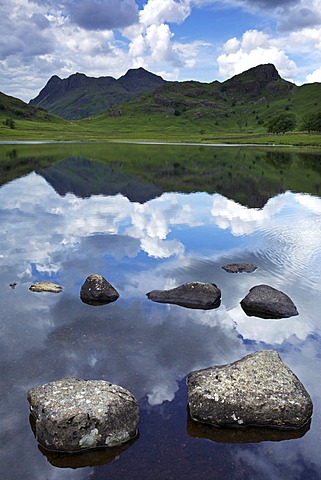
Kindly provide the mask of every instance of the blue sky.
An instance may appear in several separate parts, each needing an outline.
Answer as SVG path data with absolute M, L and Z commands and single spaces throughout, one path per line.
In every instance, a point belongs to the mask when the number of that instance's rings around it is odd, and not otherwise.
M 53 74 L 65 78 L 76 72 L 82 72 L 89 76 L 111 76 L 118 78 L 131 68 L 143 67 L 167 80 L 185 80 L 190 79 L 207 82 L 216 80 L 223 81 L 254 66 L 265 63 L 273 63 L 282 77 L 298 84 L 316 81 L 321 82 L 321 0 L 95 0 L 0 0 L 1 13 L 0 22 L 0 91 L 27 101 L 36 96 Z

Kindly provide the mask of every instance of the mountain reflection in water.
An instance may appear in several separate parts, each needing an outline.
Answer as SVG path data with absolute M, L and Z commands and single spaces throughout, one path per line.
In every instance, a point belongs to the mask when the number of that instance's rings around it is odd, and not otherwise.
M 320 479 L 321 390 L 319 377 L 321 354 L 319 311 L 321 284 L 321 199 L 315 195 L 319 179 L 318 166 L 296 160 L 281 158 L 278 165 L 284 185 L 302 182 L 302 186 L 269 196 L 260 208 L 250 208 L 248 202 L 238 203 L 234 197 L 203 189 L 187 194 L 190 178 L 182 171 L 185 188 L 169 191 L 162 175 L 136 177 L 135 173 L 98 168 L 99 190 L 89 188 L 90 164 L 77 155 L 76 165 L 68 160 L 42 167 L 38 161 L 36 170 L 3 184 L 0 190 L 1 233 L 0 237 L 1 373 L 1 429 L 4 442 L 0 453 L 1 477 L 7 480 L 64 479 L 185 479 Z M 190 423 L 187 408 L 186 375 L 193 370 L 232 362 L 251 352 L 267 348 L 277 350 L 283 360 L 297 375 L 312 397 L 315 409 L 310 427 L 296 435 L 247 436 L 218 434 Z M 139 401 L 141 412 L 138 438 L 115 455 L 96 452 L 86 458 L 47 457 L 39 449 L 30 427 L 26 393 L 29 388 L 66 376 L 111 381 L 129 389 Z M 221 305 L 215 310 L 193 310 L 174 305 L 152 303 L 145 295 L 150 290 L 171 288 L 189 281 L 213 282 L 223 291 Z M 290 295 L 299 310 L 299 316 L 280 320 L 269 320 L 246 316 L 239 303 L 253 285 L 268 284 Z M 118 301 L 103 307 L 93 307 L 80 302 L 79 289 L 90 273 L 102 274 L 121 293 Z M 64 287 L 61 294 L 36 294 L 29 291 L 31 282 L 52 280 Z M 235 262 L 255 264 L 259 268 L 251 274 L 229 274 L 220 267 Z M 188 147 L 195 166 L 202 162 L 202 152 L 196 147 Z M 174 156 L 181 170 L 183 153 L 179 148 Z M 121 159 L 120 155 L 111 157 L 114 167 Z M 306 179 L 310 179 L 311 191 L 306 188 Z M 172 158 L 165 147 L 165 159 Z M 135 198 L 128 191 L 138 192 Z M 259 182 L 253 175 L 252 184 Z M 18 151 L 13 162 L 20 158 Z

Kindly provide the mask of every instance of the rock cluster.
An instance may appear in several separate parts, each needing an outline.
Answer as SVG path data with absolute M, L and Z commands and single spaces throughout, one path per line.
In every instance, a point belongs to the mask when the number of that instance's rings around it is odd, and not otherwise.
M 40 445 L 49 450 L 75 452 L 80 450 L 101 447 L 114 447 L 122 444 L 136 436 L 139 417 L 139 409 L 137 401 L 129 391 L 117 385 L 101 380 L 81 380 L 74 378 L 67 378 L 30 389 L 28 393 L 28 400 L 30 404 L 30 410 L 35 420 L 35 434 Z
M 276 351 L 264 350 L 249 355 L 240 360 L 228 365 L 216 366 L 201 370 L 192 372 L 188 375 L 188 400 L 190 415 L 194 420 L 206 423 L 216 427 L 239 427 L 250 426 L 286 429 L 298 429 L 307 423 L 311 417 L 313 408 L 311 398 L 299 380 L 294 374 L 282 361 Z
M 253 353 L 229 365 L 217 366 L 188 373 L 188 402 L 191 420 L 215 427 L 246 427 L 296 430 L 308 425 L 313 408 L 309 395 L 297 377 L 282 361 L 277 352 L 267 350 Z M 38 442 L 46 451 L 74 452 L 94 449 L 98 447 L 120 447 L 136 436 L 139 418 L 139 409 L 137 401 L 129 391 L 119 386 L 100 380 L 81 380 L 73 378 L 65 378 L 29 390 L 28 399 Z M 213 283 L 190 282 L 168 290 L 152 290 L 145 295 L 154 302 L 174 304 L 190 308 L 211 309 L 220 306 L 221 290 Z M 240 303 L 246 314 L 270 318 L 285 318 L 298 314 L 296 307 L 287 295 L 267 285 L 256 285 Z M 92 305 L 103 305 L 119 299 L 119 293 L 105 278 L 97 274 L 91 274 L 81 287 L 80 297 L 83 302 Z M 230 273 L 254 272 L 257 267 L 249 264 L 229 264 L 221 268 Z M 33 291 L 61 292 L 61 286 L 48 282 L 37 282 L 29 288 Z

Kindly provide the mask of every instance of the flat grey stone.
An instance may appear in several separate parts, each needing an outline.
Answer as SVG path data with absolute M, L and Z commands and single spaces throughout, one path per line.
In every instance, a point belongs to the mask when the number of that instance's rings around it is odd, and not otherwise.
M 87 278 L 81 288 L 80 295 L 81 300 L 86 304 L 95 305 L 104 305 L 115 301 L 119 298 L 119 294 L 115 288 L 103 277 L 97 274 L 90 274 Z
M 190 414 L 193 420 L 206 423 L 216 427 L 243 427 L 248 426 L 287 429 L 297 429 L 303 427 L 311 418 L 313 407 L 311 399 L 309 395 L 302 384 L 292 371 L 283 363 L 277 352 L 269 350 L 263 350 L 249 355 L 231 364 L 222 366 L 215 366 L 202 370 L 191 372 L 188 376 L 188 401 Z
M 208 309 L 215 308 L 219 305 L 221 297 L 221 291 L 215 284 L 199 282 L 188 282 L 178 287 L 167 290 L 154 290 L 146 294 L 149 299 L 155 302 L 175 304 L 182 306 L 191 308 Z
M 122 444 L 136 436 L 139 417 L 139 409 L 136 399 L 129 391 L 119 386 L 105 381 L 93 380 L 81 380 L 74 378 L 65 378 L 28 390 L 28 400 L 30 404 L 30 411 L 35 420 L 35 432 L 37 440 L 45 449 L 52 450 L 70 452 L 99 447 L 114 447 Z
M 246 263 L 231 263 L 233 264 L 228 264 L 221 267 L 223 269 L 227 272 L 230 273 L 251 273 L 255 271 L 258 267 L 254 265 Z
M 246 314 L 250 316 L 253 315 L 260 316 L 264 318 L 286 318 L 298 315 L 297 309 L 292 300 L 284 293 L 268 285 L 259 285 L 253 287 L 241 302 L 241 305 Z
M 31 285 L 29 289 L 30 290 L 34 292 L 46 292 L 59 293 L 62 291 L 62 287 L 60 285 L 50 282 L 42 281 L 44 282 L 37 282 Z

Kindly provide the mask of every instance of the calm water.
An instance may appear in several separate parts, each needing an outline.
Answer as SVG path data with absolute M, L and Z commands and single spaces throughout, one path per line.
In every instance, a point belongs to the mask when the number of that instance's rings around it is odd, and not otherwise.
M 0 146 L 0 280 L 1 441 L 0 460 L 0 478 L 6 480 L 167 479 L 290 479 L 321 479 L 321 323 L 320 310 L 321 288 L 321 199 L 318 194 L 321 183 L 321 156 L 237 148 L 124 145 Z M 275 349 L 300 379 L 312 397 L 314 409 L 310 430 L 284 436 L 269 432 L 233 435 L 198 427 L 188 419 L 186 376 L 192 370 L 231 362 L 260 349 Z M 139 401 L 141 412 L 138 438 L 120 450 L 73 457 L 44 454 L 38 447 L 29 422 L 29 408 L 26 396 L 29 388 L 66 376 L 90 379 L 105 379 L 129 389 Z M 147 291 L 177 286 L 188 281 L 207 281 L 216 283 L 222 289 L 222 304 L 217 310 L 194 310 L 172 305 L 156 304 L 146 298 Z M 281 320 L 267 320 L 246 316 L 239 303 L 251 287 L 262 283 L 268 284 L 288 294 L 297 306 L 299 316 Z M 121 293 L 118 302 L 102 307 L 84 305 L 79 298 L 80 287 L 90 273 L 100 273 Z M 61 294 L 39 294 L 28 291 L 32 282 L 49 280 L 64 286 Z M 228 274 L 220 267 L 231 262 L 255 263 L 259 268 L 252 274 Z

